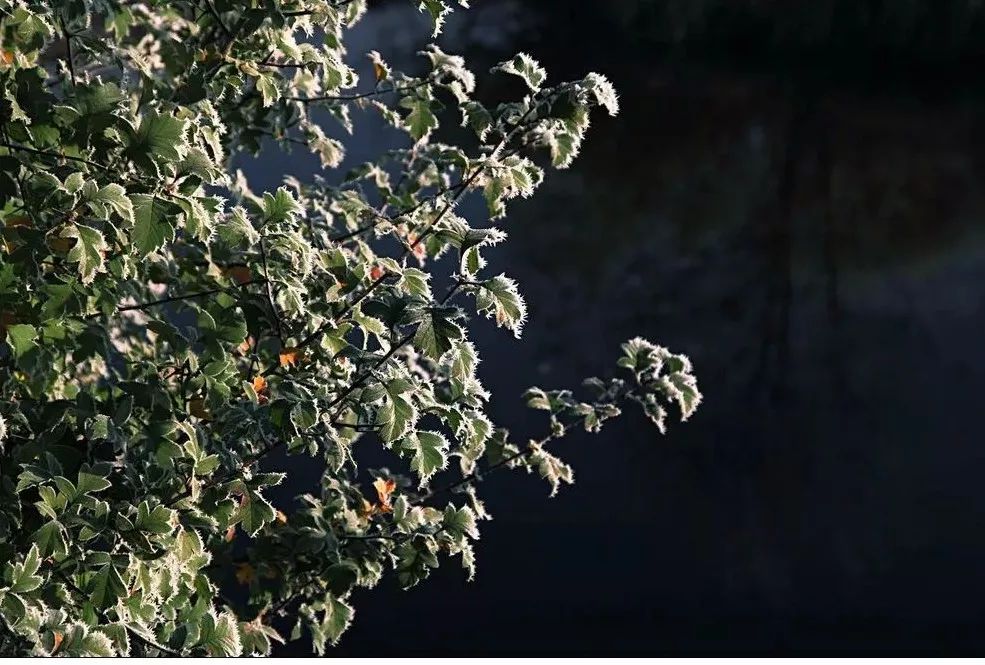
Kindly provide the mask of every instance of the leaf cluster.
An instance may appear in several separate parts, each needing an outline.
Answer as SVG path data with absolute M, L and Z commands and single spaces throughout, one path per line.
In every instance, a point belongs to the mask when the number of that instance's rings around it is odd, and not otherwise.
M 273 643 L 308 635 L 319 654 L 338 641 L 355 616 L 350 593 L 392 574 L 403 587 L 415 586 L 448 556 L 458 557 L 471 579 L 480 521 L 490 518 L 476 493 L 479 480 L 498 467 L 524 468 L 545 477 L 554 492 L 574 474 L 546 445 L 576 425 L 594 433 L 632 399 L 664 430 L 668 404 L 688 418 L 701 400 L 688 359 L 639 339 L 626 343 L 617 378 L 590 381 L 584 401 L 565 391 L 530 390 L 529 405 L 551 412 L 547 436 L 521 445 L 488 417 L 489 394 L 478 379 L 479 353 L 468 336 L 477 314 L 520 336 L 528 311 L 515 280 L 488 268 L 484 254 L 508 235 L 499 224 L 511 202 L 534 194 L 548 168 L 566 168 L 577 153 L 594 110 L 618 113 L 613 86 L 600 74 L 553 84 L 537 61 L 524 53 L 493 68 L 493 74 L 520 77 L 525 96 L 490 107 L 476 98 L 476 79 L 462 58 L 430 45 L 421 52 L 424 75 L 400 73 L 371 51 L 374 80 L 360 81 L 343 45 L 345 33 L 365 13 L 366 0 L 128 2 L 121 0 L 0 1 L 0 559 L 0 653 L 73 656 L 270 654 Z M 276 191 L 254 193 L 246 177 L 229 166 L 236 153 L 304 149 L 319 156 L 324 171 L 305 183 L 289 175 Z M 376 113 L 407 136 L 403 146 L 341 172 L 355 108 Z M 271 460 L 275 451 L 307 457 L 322 470 L 319 483 L 293 505 L 273 506 L 268 488 L 288 481 Z M 367 445 L 382 445 L 392 457 L 392 469 L 361 469 L 356 454 Z M 457 208 L 471 193 L 486 199 L 488 219 L 466 220 Z M 453 5 L 445 0 L 414 3 L 432 18 L 436 36 Z M 449 124 L 472 132 L 476 149 L 438 141 Z

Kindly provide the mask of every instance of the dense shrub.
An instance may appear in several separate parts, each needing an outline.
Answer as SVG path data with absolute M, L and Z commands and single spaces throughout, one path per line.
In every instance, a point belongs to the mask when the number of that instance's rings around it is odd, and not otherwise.
M 617 94 L 601 74 L 550 86 L 539 63 L 522 53 L 492 70 L 521 79 L 524 98 L 490 107 L 474 98 L 475 79 L 462 60 L 431 45 L 421 52 L 427 73 L 415 77 L 395 71 L 375 52 L 369 54 L 376 80 L 361 82 L 344 57 L 342 35 L 365 11 L 365 0 L 136 2 L 104 0 L 41 2 L 0 0 L 0 216 L 4 241 L 0 261 L 0 555 L 0 653 L 61 655 L 269 653 L 280 624 L 311 636 L 318 653 L 337 641 L 353 618 L 349 592 L 392 573 L 405 588 L 419 583 L 445 556 L 458 556 L 471 577 L 475 564 L 471 544 L 486 513 L 475 491 L 480 477 L 501 466 L 535 471 L 556 491 L 573 473 L 546 445 L 575 426 L 596 432 L 627 400 L 636 401 L 663 431 L 668 403 L 687 419 L 701 399 L 687 359 L 638 338 L 625 344 L 614 378 L 586 381 L 585 395 L 530 389 L 527 404 L 550 413 L 543 439 L 516 443 L 484 413 L 490 397 L 477 378 L 478 353 L 467 337 L 468 313 L 477 311 L 518 336 L 528 313 L 514 281 L 487 266 L 482 252 L 507 237 L 498 223 L 511 200 L 532 195 L 545 174 L 534 158 L 565 169 L 577 154 L 594 107 L 616 115 Z M 257 195 L 229 165 L 232 154 L 280 145 L 317 152 L 325 171 L 308 183 L 289 176 L 278 190 Z M 410 136 L 406 145 L 341 174 L 345 144 L 328 134 L 353 133 L 352 108 L 371 109 Z M 263 496 L 266 488 L 286 481 L 271 453 L 308 456 L 324 470 L 318 488 L 279 510 Z M 358 447 L 378 444 L 389 450 L 394 470 L 358 470 Z M 469 223 L 455 209 L 472 191 L 485 197 L 491 222 Z M 460 121 L 475 139 L 471 150 L 436 141 L 435 131 Z M 444 0 L 424 0 L 437 34 L 450 7 Z M 232 569 L 237 583 L 229 591 L 220 581 Z

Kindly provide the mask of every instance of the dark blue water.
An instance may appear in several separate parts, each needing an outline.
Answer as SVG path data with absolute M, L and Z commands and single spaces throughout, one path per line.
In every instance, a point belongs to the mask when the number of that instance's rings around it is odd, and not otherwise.
M 495 520 L 484 525 L 477 580 L 468 585 L 456 562 L 448 562 L 423 586 L 402 593 L 391 580 L 354 596 L 357 615 L 337 654 L 828 653 L 980 653 L 985 643 L 985 581 L 980 560 L 985 549 L 985 453 L 979 423 L 985 389 L 985 277 L 984 107 L 978 96 L 920 81 L 885 87 L 879 78 L 819 76 L 817 67 L 766 58 L 743 68 L 739 52 L 713 58 L 651 48 L 625 22 L 586 2 L 613 21 L 596 23 L 572 11 L 546 13 L 492 0 L 449 26 L 443 44 L 487 65 L 522 47 L 534 52 L 559 79 L 598 69 L 611 77 L 621 93 L 623 112 L 617 119 L 597 118 L 582 157 L 567 172 L 551 173 L 535 199 L 514 204 L 505 227 L 512 237 L 491 259 L 520 282 L 532 314 L 521 342 L 481 320 L 473 332 L 484 359 L 479 375 L 493 394 L 497 423 L 534 436 L 544 423 L 523 408 L 519 395 L 526 386 L 573 387 L 585 376 L 608 371 L 621 341 L 638 333 L 693 358 L 706 401 L 693 420 L 662 437 L 637 412 L 628 413 L 597 436 L 576 434 L 558 444 L 559 453 L 576 467 L 577 484 L 550 501 L 539 478 L 507 473 L 493 476 L 481 487 Z M 398 66 L 409 67 L 424 23 L 399 4 L 373 10 L 348 42 L 353 55 L 375 47 Z M 278 184 L 282 173 L 316 169 L 315 159 L 297 154 L 246 166 L 257 189 Z M 357 115 L 366 128 L 350 146 L 353 164 L 400 140 L 396 133 Z

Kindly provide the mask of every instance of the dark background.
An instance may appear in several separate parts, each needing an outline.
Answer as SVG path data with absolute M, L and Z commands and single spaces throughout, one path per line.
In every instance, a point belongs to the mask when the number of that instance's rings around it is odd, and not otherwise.
M 549 501 L 545 482 L 523 474 L 498 473 L 480 487 L 495 520 L 484 524 L 474 584 L 450 560 L 420 587 L 402 593 L 390 576 L 376 589 L 355 592 L 356 620 L 334 655 L 675 654 L 978 654 L 984 646 L 985 578 L 980 561 L 985 550 L 985 451 L 979 429 L 985 373 L 981 341 L 985 320 L 985 189 L 985 12 L 976 1 L 759 0 L 480 0 L 450 20 L 438 44 L 466 56 L 489 100 L 517 92 L 487 67 L 523 49 L 542 61 L 554 82 L 600 70 L 616 83 L 624 111 L 615 120 L 597 115 L 582 155 L 568 172 L 551 172 L 533 200 L 513 203 L 505 227 L 511 237 L 490 262 L 519 280 L 532 314 L 521 342 L 481 320 L 474 333 L 484 359 L 479 375 L 494 395 L 493 416 L 520 435 L 542 433 L 545 423 L 518 398 L 526 386 L 575 387 L 583 376 L 608 372 L 621 342 L 637 333 L 692 356 L 706 400 L 696 417 L 662 437 L 634 410 L 596 435 L 576 434 L 558 443 L 558 452 L 576 468 L 577 484 Z M 414 52 L 427 42 L 427 21 L 407 2 L 371 2 L 371 10 L 347 41 L 353 58 L 374 47 L 400 69 L 419 68 Z M 306 177 L 318 169 L 309 155 L 268 155 L 244 166 L 256 189 L 278 185 L 284 172 Z M 400 138 L 359 113 L 347 166 L 368 159 Z M 303 653 L 300 642 L 281 652 Z

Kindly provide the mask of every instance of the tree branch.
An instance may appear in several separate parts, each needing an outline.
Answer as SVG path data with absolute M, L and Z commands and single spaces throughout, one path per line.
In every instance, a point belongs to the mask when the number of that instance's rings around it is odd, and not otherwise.
M 277 337 L 283 347 L 284 341 L 280 318 L 277 312 L 270 278 L 265 241 L 261 234 L 259 244 L 264 272 L 266 292 L 269 306 L 271 311 L 271 316 L 275 325 Z
M 152 307 L 168 303 L 205 297 L 226 291 L 230 287 L 218 287 L 211 289 L 199 292 L 171 296 L 153 301 L 118 307 L 112 314 L 117 314 L 122 312 L 148 309 Z M 251 280 L 238 285 L 242 287 L 257 283 L 265 282 L 267 280 Z M 86 319 L 98 318 L 104 314 L 100 313 L 94 313 L 86 316 Z
M 101 170 L 107 170 L 107 166 L 79 157 L 77 157 L 46 151 L 11 143 L 5 141 L 0 143 L 0 147 L 4 147 L 11 150 L 15 150 L 52 158 L 69 160 L 87 164 L 88 165 Z
M 66 45 L 67 57 L 67 62 L 73 86 L 76 85 L 76 73 L 74 64 L 72 47 L 71 42 L 71 36 L 66 26 L 63 18 L 59 15 L 59 23 L 63 33 Z
M 347 95 L 326 95 L 311 97 L 288 96 L 284 98 L 290 101 L 295 101 L 303 103 L 310 103 L 322 101 L 353 101 L 370 97 L 393 93 L 399 93 L 411 91 L 432 83 L 432 79 L 429 77 L 418 83 L 402 87 L 393 87 L 385 89 L 369 91 Z

